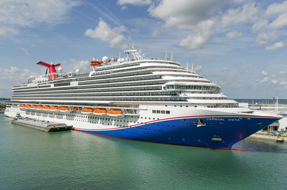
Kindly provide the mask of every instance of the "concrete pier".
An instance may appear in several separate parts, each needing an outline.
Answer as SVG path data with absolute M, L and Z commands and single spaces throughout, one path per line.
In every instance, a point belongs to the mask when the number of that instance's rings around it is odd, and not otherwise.
M 282 137 L 273 136 L 258 134 L 254 134 L 250 136 L 247 138 L 252 138 L 265 140 L 269 140 L 279 142 L 284 142 L 285 138 L 281 136 Z
M 41 121 L 29 118 L 21 119 L 15 119 L 11 120 L 11 123 L 20 125 L 36 129 L 48 132 L 53 132 L 62 131 L 71 130 L 72 128 L 72 126 L 67 126 L 66 124 L 62 123 L 58 123 L 46 121 Z

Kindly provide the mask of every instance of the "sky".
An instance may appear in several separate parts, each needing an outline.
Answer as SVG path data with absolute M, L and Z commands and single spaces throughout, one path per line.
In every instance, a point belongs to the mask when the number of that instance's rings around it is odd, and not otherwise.
M 29 76 L 45 74 L 45 68 L 35 64 L 40 61 L 56 64 L 60 62 L 64 72 L 74 71 L 78 69 L 85 74 L 91 70 L 90 62 L 93 58 L 101 60 L 103 56 L 115 56 L 124 55 L 123 50 L 128 49 L 132 43 L 148 57 L 165 57 L 166 54 L 179 62 L 184 67 L 194 65 L 194 70 L 199 74 L 217 84 L 221 87 L 221 92 L 230 98 L 271 99 L 277 95 L 282 99 L 287 99 L 287 0 L 167 0 L 29 0 L 0 0 L 0 96 L 8 98 L 12 95 L 12 87 L 26 81 Z

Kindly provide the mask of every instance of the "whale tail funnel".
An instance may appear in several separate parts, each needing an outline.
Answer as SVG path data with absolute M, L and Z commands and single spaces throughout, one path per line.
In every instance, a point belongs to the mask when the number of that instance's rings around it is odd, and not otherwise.
M 49 80 L 53 80 L 57 78 L 58 76 L 59 75 L 53 73 L 57 73 L 55 67 L 57 67 L 61 65 L 60 63 L 56 64 L 49 64 L 42 61 L 40 61 L 36 64 L 41 65 L 47 67 L 48 67 L 46 74 L 47 74 Z

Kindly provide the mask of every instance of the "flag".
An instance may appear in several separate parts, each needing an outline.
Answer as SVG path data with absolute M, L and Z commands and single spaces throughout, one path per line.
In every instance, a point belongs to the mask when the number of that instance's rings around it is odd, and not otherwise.
M 273 101 L 275 98 L 276 97 L 273 97 Z

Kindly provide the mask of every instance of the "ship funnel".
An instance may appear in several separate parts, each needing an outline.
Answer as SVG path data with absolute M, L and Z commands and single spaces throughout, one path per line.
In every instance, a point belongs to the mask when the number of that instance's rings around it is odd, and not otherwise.
M 46 74 L 47 76 L 48 74 L 48 79 L 51 80 L 55 79 L 59 76 L 57 75 L 52 73 L 57 73 L 55 69 L 55 67 L 57 67 L 61 65 L 60 63 L 56 64 L 49 64 L 42 61 L 40 61 L 36 64 L 41 65 L 47 67 L 48 67 Z

